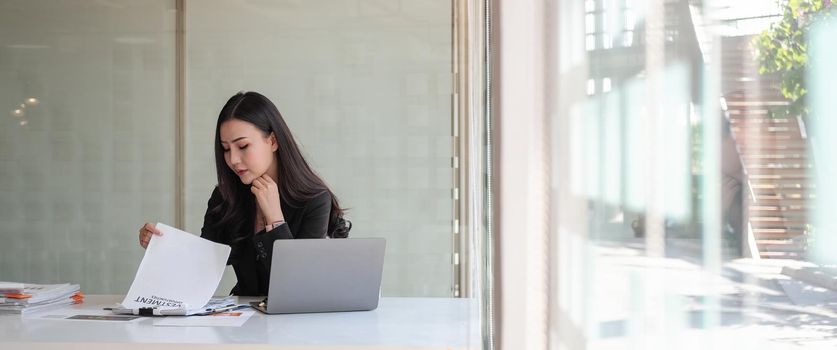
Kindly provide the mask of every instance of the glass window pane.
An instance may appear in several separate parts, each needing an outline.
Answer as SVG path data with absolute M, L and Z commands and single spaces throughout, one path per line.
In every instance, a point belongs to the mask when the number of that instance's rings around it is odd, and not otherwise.
M 585 17 L 585 23 L 586 33 L 590 34 L 596 32 L 596 16 L 593 14 L 587 14 Z
M 636 17 L 634 11 L 629 10 L 625 10 L 624 16 L 625 18 L 625 29 L 629 30 L 633 30 L 635 28 L 636 24 Z
M 833 81 L 837 80 L 834 5 L 827 1 L 736 2 L 723 0 L 700 4 L 690 1 L 656 0 L 619 8 L 626 25 L 612 38 L 602 32 L 602 49 L 615 40 L 623 49 L 586 51 L 576 44 L 589 38 L 584 9 L 556 6 L 557 56 L 558 75 L 552 100 L 557 111 L 551 113 L 552 229 L 552 277 L 551 345 L 557 348 L 702 348 L 711 343 L 720 348 L 782 348 L 826 344 L 834 338 L 831 313 L 837 298 L 833 209 L 837 204 L 837 169 L 827 154 L 837 146 Z M 577 88 L 586 84 L 586 93 Z

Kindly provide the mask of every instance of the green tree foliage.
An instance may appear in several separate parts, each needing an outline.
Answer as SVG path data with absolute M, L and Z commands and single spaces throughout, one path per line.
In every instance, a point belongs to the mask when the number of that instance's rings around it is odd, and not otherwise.
M 782 95 L 791 102 L 787 109 L 774 111 L 781 116 L 794 116 L 798 115 L 807 116 L 808 110 L 804 100 L 807 91 L 805 79 L 805 72 L 809 65 L 807 36 L 812 25 L 833 15 L 834 9 L 830 0 L 779 0 L 783 10 L 782 19 L 763 32 L 754 39 L 755 53 L 760 65 L 759 74 L 779 74 L 781 81 L 780 89 Z

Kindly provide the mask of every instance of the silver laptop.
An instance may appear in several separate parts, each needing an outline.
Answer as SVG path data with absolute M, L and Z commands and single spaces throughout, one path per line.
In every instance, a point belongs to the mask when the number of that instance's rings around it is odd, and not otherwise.
M 266 301 L 251 303 L 253 307 L 268 314 L 330 312 L 349 311 L 364 311 L 377 309 L 380 293 L 385 247 L 385 238 L 360 238 L 358 239 L 315 239 L 275 240 L 273 249 L 268 294 Z

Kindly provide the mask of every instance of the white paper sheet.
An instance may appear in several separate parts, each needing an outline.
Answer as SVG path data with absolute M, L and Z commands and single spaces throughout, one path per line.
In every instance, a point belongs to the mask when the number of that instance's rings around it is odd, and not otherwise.
M 241 327 L 255 312 L 255 310 L 249 309 L 243 309 L 214 315 L 200 316 L 170 316 L 160 319 L 155 319 L 153 325 L 158 326 L 198 327 Z
M 162 309 L 196 309 L 202 307 L 210 300 L 222 277 L 230 251 L 230 246 L 216 243 L 160 223 L 155 227 L 162 232 L 162 236 L 154 235 L 149 243 L 134 280 L 122 304 L 125 308 L 155 307 Z

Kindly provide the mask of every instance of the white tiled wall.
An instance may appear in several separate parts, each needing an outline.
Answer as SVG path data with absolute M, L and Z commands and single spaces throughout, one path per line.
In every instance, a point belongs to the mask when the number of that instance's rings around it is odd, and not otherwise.
M 449 0 L 415 1 L 372 1 L 344 0 L 288 2 L 235 2 L 212 0 L 186 2 L 188 134 L 187 141 L 187 229 L 192 232 L 200 231 L 207 200 L 216 181 L 212 152 L 215 121 L 224 102 L 238 90 L 257 90 L 275 101 L 316 171 L 334 188 L 354 225 L 351 237 L 386 237 L 388 242 L 383 291 L 384 295 L 413 296 L 452 296 L 452 210 L 451 67 L 451 5 Z M 234 283 L 234 276 L 229 270 L 219 291 L 228 291 Z
M 223 102 L 239 89 L 260 91 L 277 103 L 313 166 L 334 189 L 355 225 L 351 237 L 387 237 L 388 245 L 383 294 L 405 296 L 450 296 L 452 283 L 451 246 L 452 197 L 451 82 L 451 8 L 449 0 L 413 1 L 330 0 L 277 2 L 186 0 L 187 127 L 186 132 L 186 230 L 199 233 L 209 194 L 216 181 L 211 147 L 215 121 Z M 0 2 L 0 280 L 80 283 L 87 293 L 126 293 L 143 252 L 137 243 L 136 231 L 144 221 L 174 222 L 174 0 L 47 1 L 7 0 Z M 28 97 L 37 97 L 38 105 L 25 107 L 21 118 L 13 113 Z M 218 292 L 227 293 L 235 280 L 229 272 Z
M 0 5 L 0 280 L 80 283 L 85 293 L 126 293 L 143 251 L 137 243 L 137 230 L 146 219 L 173 222 L 174 150 L 174 79 L 174 14 L 171 1 L 155 0 L 133 1 L 42 1 L 4 0 Z M 24 105 L 22 117 L 13 113 L 29 96 L 39 99 L 36 106 Z

